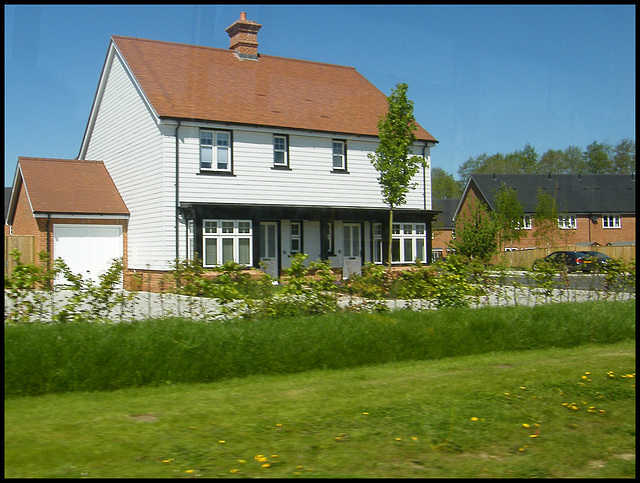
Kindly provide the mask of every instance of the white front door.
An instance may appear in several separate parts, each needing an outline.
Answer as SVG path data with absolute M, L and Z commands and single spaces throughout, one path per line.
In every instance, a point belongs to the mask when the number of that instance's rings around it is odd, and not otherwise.
M 260 222 L 260 260 L 263 271 L 276 280 L 278 277 L 278 245 L 277 230 L 278 226 L 277 222 Z
M 348 278 L 355 273 L 360 273 L 362 261 L 361 246 L 361 225 L 352 223 L 343 223 L 343 278 Z

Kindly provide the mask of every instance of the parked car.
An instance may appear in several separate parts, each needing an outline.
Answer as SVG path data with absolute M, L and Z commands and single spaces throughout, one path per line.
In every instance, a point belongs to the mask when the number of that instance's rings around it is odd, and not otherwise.
M 595 251 L 581 251 L 590 256 L 595 260 L 596 264 L 596 269 L 601 270 L 605 269 L 612 263 L 614 259 L 603 253 Z
M 589 255 L 583 252 L 575 251 L 556 251 L 540 259 L 535 260 L 533 264 L 533 269 L 536 270 L 543 261 L 554 265 L 566 267 L 567 271 L 574 272 L 578 271 L 587 272 L 595 270 L 597 262 Z

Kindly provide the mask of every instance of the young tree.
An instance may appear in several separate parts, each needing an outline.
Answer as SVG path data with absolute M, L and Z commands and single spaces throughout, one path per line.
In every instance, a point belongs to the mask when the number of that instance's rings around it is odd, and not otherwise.
M 494 206 L 493 215 L 496 225 L 499 245 L 506 245 L 507 242 L 516 242 L 520 240 L 524 233 L 522 229 L 522 225 L 524 217 L 524 208 L 518 198 L 517 193 L 513 188 L 508 188 L 503 182 L 494 199 Z
M 455 249 L 456 253 L 465 257 L 471 260 L 477 260 L 483 262 L 488 262 L 497 250 L 497 226 L 494 219 L 491 217 L 485 204 L 479 201 L 471 201 L 468 212 L 461 213 L 455 224 L 455 238 L 448 244 L 451 248 Z
M 536 197 L 537 201 L 535 212 L 533 218 L 535 232 L 534 237 L 540 245 L 546 243 L 548 247 L 552 247 L 559 233 L 558 224 L 558 214 L 557 205 L 555 199 L 541 188 L 538 188 Z
M 399 83 L 388 98 L 388 112 L 378 121 L 378 135 L 380 139 L 380 144 L 374 153 L 369 154 L 370 160 L 379 174 L 378 180 L 381 187 L 383 201 L 390 207 L 389 218 L 388 264 L 391 265 L 393 209 L 406 203 L 406 194 L 417 185 L 412 180 L 421 167 L 426 167 L 426 160 L 421 156 L 416 156 L 411 154 L 416 139 L 415 132 L 417 127 L 413 112 L 413 102 L 407 98 L 407 84 Z
M 595 141 L 587 146 L 583 156 L 586 167 L 588 173 L 595 174 L 607 174 L 613 172 L 613 163 L 610 158 L 611 146 L 607 144 L 599 143 Z
M 635 141 L 628 138 L 624 138 L 615 147 L 613 151 L 614 152 L 613 156 L 614 172 L 621 174 L 630 174 L 635 173 Z

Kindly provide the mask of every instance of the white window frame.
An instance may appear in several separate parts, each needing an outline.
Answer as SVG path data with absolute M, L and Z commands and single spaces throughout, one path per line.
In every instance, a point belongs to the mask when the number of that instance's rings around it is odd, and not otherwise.
M 372 231 L 373 249 L 373 253 L 372 255 L 374 264 L 382 264 L 383 262 L 382 225 L 381 223 L 372 223 Z
M 290 222 L 290 250 L 291 254 L 298 253 L 302 253 L 302 222 Z
M 346 171 L 347 167 L 346 162 L 346 141 L 342 140 L 338 140 L 334 139 L 332 142 L 332 167 L 334 171 Z
M 200 130 L 200 170 L 208 172 L 221 172 L 228 173 L 232 172 L 232 136 L 230 131 L 216 130 Z M 226 153 L 226 166 L 221 164 L 223 157 L 223 153 Z
M 400 264 L 415 263 L 415 260 L 419 258 L 422 262 L 426 262 L 425 258 L 427 249 L 426 228 L 426 223 L 414 223 L 400 222 L 392 224 L 392 264 Z M 421 251 L 422 257 L 419 256 Z
M 203 219 L 202 231 L 203 233 L 203 267 L 208 268 L 222 265 L 226 262 L 231 260 L 242 265 L 249 266 L 253 266 L 253 228 L 251 220 Z M 231 256 L 225 251 L 231 249 Z M 216 249 L 213 254 L 210 250 L 211 248 Z M 243 253 L 244 257 L 240 258 Z
M 577 219 L 576 215 L 559 215 L 558 218 L 558 228 L 562 230 L 577 229 Z
M 274 160 L 273 158 L 274 167 L 289 167 L 288 144 L 288 137 L 285 135 L 274 135 L 273 138 Z M 282 161 L 279 161 L 278 158 L 279 153 L 282 157 Z
M 605 229 L 621 229 L 621 219 L 620 215 L 602 215 L 602 227 Z
M 518 228 L 519 229 L 531 230 L 532 228 L 532 219 L 531 215 L 524 215 L 522 220 Z

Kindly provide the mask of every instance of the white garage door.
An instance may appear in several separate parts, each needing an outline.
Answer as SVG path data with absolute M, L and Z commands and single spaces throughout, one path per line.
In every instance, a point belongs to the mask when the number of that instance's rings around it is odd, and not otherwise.
M 123 257 L 122 225 L 53 225 L 54 245 L 53 250 L 55 259 L 62 258 L 74 274 L 81 274 L 85 280 L 99 281 L 99 275 L 103 274 L 113 263 L 113 259 Z M 65 280 L 59 279 L 55 283 L 63 282 Z

